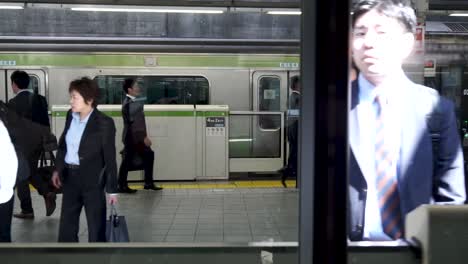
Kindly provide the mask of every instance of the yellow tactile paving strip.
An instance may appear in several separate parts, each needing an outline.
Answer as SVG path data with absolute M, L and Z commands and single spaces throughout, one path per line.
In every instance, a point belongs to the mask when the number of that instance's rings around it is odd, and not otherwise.
M 240 181 L 218 182 L 189 182 L 179 183 L 175 182 L 158 184 L 157 185 L 167 189 L 217 189 L 240 188 L 274 188 L 283 187 L 281 181 L 277 180 L 271 181 Z M 293 180 L 287 180 L 285 184 L 289 187 L 295 187 L 297 181 Z M 134 184 L 130 183 L 129 186 L 135 189 L 143 189 L 143 185 L 139 184 Z
M 157 185 L 162 187 L 166 189 L 219 189 L 242 188 L 282 188 L 283 186 L 280 180 L 258 180 L 256 181 L 237 181 L 215 182 L 185 182 L 181 183 L 177 182 L 158 183 Z M 130 183 L 129 186 L 134 189 L 143 189 L 143 185 L 140 183 Z M 296 187 L 296 180 L 287 180 L 285 184 L 289 187 Z M 31 190 L 35 189 L 30 185 Z

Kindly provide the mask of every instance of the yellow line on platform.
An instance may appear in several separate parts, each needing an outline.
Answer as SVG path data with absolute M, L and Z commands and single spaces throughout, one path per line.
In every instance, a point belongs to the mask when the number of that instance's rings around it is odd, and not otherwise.
M 166 189 L 221 189 L 244 188 L 279 188 L 283 187 L 283 186 L 280 180 L 253 180 L 249 181 L 239 181 L 207 182 L 188 182 L 178 183 L 174 182 L 162 183 L 163 184 L 158 183 L 157 185 L 162 187 Z M 143 185 L 138 183 L 131 184 L 130 182 L 129 186 L 133 189 L 139 190 L 143 189 Z M 290 189 L 296 186 L 296 180 L 287 180 L 286 184 Z M 36 189 L 30 184 L 31 191 Z

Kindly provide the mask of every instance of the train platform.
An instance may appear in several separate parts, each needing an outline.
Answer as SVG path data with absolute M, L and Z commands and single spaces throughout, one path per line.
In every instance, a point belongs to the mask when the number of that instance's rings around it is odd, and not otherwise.
M 158 191 L 142 190 L 142 185 L 130 185 L 139 191 L 134 194 L 119 194 L 118 213 L 126 217 L 131 242 L 249 242 L 272 241 L 298 241 L 298 189 L 294 188 L 295 181 L 287 181 L 288 188 L 283 188 L 280 181 L 232 181 L 234 182 L 180 183 L 163 183 L 164 190 Z M 57 195 L 57 208 L 52 216 L 46 218 L 43 198 L 33 191 L 32 195 L 35 218 L 31 220 L 13 218 L 12 229 L 12 238 L 14 242 L 57 242 L 62 195 Z M 84 209 L 81 215 L 79 236 L 80 242 L 87 242 L 87 229 Z M 20 212 L 19 201 L 16 197 L 15 204 L 15 212 Z

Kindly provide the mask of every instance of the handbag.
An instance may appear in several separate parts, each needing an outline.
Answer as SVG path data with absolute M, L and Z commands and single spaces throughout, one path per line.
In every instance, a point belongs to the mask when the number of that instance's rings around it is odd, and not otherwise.
M 55 157 L 52 151 L 43 151 L 40 156 L 40 165 L 37 170 L 37 177 L 41 177 L 43 180 L 49 184 L 49 190 L 50 190 L 56 193 L 62 193 L 62 188 L 57 189 L 52 183 L 52 175 L 56 168 L 55 165 Z M 47 164 L 47 160 L 49 160 L 51 164 Z
M 111 205 L 111 212 L 109 217 L 106 221 L 106 238 L 107 242 L 130 242 L 128 230 L 126 222 L 125 217 L 117 214 L 117 211 L 114 205 Z

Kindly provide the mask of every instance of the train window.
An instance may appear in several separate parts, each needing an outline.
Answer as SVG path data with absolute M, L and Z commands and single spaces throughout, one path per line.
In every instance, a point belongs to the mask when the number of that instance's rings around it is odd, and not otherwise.
M 142 90 L 142 96 L 146 97 L 146 104 L 209 104 L 209 84 L 206 78 L 198 76 L 137 76 L 137 81 Z M 99 104 L 121 104 L 124 97 L 122 89 L 122 83 L 126 78 L 130 78 L 135 76 L 107 76 L 98 76 L 95 78 L 100 88 L 101 95 Z
M 259 102 L 259 111 L 266 111 L 270 112 L 275 111 L 280 111 L 280 78 L 277 76 L 266 76 L 260 78 L 258 88 L 259 96 L 258 94 Z M 265 129 L 279 129 L 281 125 L 281 119 L 276 116 L 259 116 L 259 124 L 260 128 Z
M 33 90 L 35 94 L 38 94 L 39 92 L 39 77 L 35 75 L 31 75 L 30 73 L 30 82 L 28 88 L 29 89 Z

